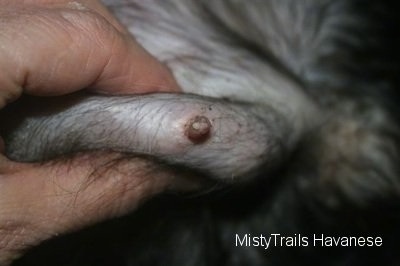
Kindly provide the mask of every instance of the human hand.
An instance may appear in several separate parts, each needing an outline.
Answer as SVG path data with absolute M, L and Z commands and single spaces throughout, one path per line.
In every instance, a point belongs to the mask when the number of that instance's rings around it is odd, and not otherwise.
M 84 0 L 77 1 L 57 0 L 28 0 L 24 1 L 0 0 L 0 108 L 15 100 L 24 93 L 38 96 L 61 95 L 88 88 L 97 92 L 113 94 L 138 93 L 158 91 L 179 91 L 178 87 L 169 71 L 135 42 L 113 16 L 98 1 Z M 62 160 L 41 164 L 12 162 L 0 153 L 0 265 L 7 265 L 27 248 L 61 233 L 76 230 L 84 226 L 112 217 L 121 215 L 132 209 L 145 199 L 163 190 L 174 181 L 174 173 L 156 168 L 148 161 L 141 159 L 134 159 L 122 161 L 112 167 L 107 167 L 108 163 L 119 157 L 117 154 L 108 153 L 100 154 L 80 154 L 68 161 Z

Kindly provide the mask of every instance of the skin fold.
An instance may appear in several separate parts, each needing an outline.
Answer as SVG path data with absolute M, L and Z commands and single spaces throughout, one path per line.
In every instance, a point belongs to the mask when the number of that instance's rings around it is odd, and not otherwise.
M 5 124 L 14 126 L 9 129 L 9 134 L 5 133 L 6 153 L 12 160 L 30 162 L 50 160 L 64 154 L 88 150 L 109 150 L 127 153 L 151 155 L 172 164 L 180 164 L 203 171 L 220 180 L 233 180 L 244 177 L 249 178 L 260 168 L 274 168 L 293 147 L 301 134 L 288 123 L 284 115 L 266 106 L 261 106 L 228 102 L 186 94 L 150 94 L 141 96 L 110 97 L 87 95 L 80 95 L 59 99 L 46 99 L 39 103 L 32 99 L 34 112 L 30 111 L 30 117 L 24 117 L 27 103 L 23 103 L 23 109 L 10 108 L 9 113 L 4 112 Z M 204 117 L 210 124 L 204 140 L 198 142 L 189 137 L 188 128 L 196 117 Z M 22 117 L 16 118 L 19 112 Z

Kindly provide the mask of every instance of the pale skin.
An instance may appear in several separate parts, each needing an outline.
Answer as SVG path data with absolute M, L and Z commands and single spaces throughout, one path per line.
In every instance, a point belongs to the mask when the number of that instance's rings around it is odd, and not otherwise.
M 0 0 L 0 109 L 17 100 L 23 94 L 42 96 L 62 95 L 88 88 L 98 93 L 109 94 L 129 94 L 160 91 L 179 91 L 179 88 L 169 70 L 145 51 L 127 32 L 100 2 L 93 0 L 70 1 L 66 0 Z M 100 221 L 125 214 L 134 209 L 146 199 L 177 184 L 177 177 L 170 171 L 152 170 L 152 163 L 144 159 L 124 160 L 110 168 L 104 166 L 119 154 L 104 152 L 80 154 L 69 160 L 62 160 L 41 164 L 12 162 L 0 153 L 0 265 L 8 265 L 22 254 L 28 247 L 34 246 L 47 239 L 66 232 L 74 231 Z M 1 140 L 0 149 L 4 148 Z

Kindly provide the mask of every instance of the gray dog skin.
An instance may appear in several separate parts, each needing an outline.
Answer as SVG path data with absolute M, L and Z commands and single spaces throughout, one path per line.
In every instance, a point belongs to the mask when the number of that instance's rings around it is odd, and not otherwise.
M 378 25 L 398 25 L 389 15 L 394 11 L 389 2 L 349 0 L 216 0 L 111 0 L 104 2 L 147 50 L 170 68 L 183 90 L 183 94 L 155 94 L 109 97 L 83 93 L 51 100 L 51 104 L 43 104 L 43 99 L 28 98 L 30 109 L 17 103 L 0 114 L 7 155 L 17 161 L 44 161 L 68 154 L 99 149 L 119 151 L 131 156 L 146 156 L 167 165 L 201 173 L 215 182 L 215 188 L 191 197 L 172 195 L 160 196 L 129 217 L 107 223 L 70 236 L 61 237 L 33 250 L 14 265 L 75 265 L 373 265 L 396 265 L 399 216 L 399 148 L 398 65 L 396 45 Z M 333 248 L 313 244 L 312 237 L 323 235 L 331 237 L 379 237 L 383 242 L 382 247 L 347 247 Z M 281 234 L 273 246 L 265 249 L 260 240 L 273 234 Z M 249 246 L 237 246 L 237 235 L 242 239 L 248 234 Z M 199 126 L 198 121 L 204 130 L 193 138 L 190 126 Z M 288 238 L 299 239 L 296 243 L 288 242 Z

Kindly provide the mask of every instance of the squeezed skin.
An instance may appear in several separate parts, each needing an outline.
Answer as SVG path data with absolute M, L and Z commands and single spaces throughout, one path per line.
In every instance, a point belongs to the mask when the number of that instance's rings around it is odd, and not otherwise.
M 178 39 L 170 30 L 153 32 L 154 29 L 142 30 L 141 25 L 146 25 L 153 16 L 159 20 L 164 19 L 155 12 L 139 12 L 136 17 L 134 12 L 125 17 L 136 21 L 123 21 L 141 44 L 170 68 L 185 93 L 167 95 L 163 94 L 135 95 L 123 97 L 105 97 L 89 95 L 68 96 L 46 100 L 40 99 L 29 109 L 25 103 L 17 103 L 25 109 L 17 115 L 15 111 L 0 113 L 0 121 L 4 126 L 1 133 L 5 140 L 6 155 L 13 160 L 27 162 L 44 161 L 65 154 L 91 150 L 111 150 L 134 154 L 146 154 L 171 164 L 178 164 L 204 172 L 218 179 L 227 180 L 249 179 L 262 169 L 279 167 L 279 162 L 294 149 L 299 140 L 319 123 L 320 110 L 304 92 L 302 86 L 271 65 L 260 60 L 257 55 L 243 48 L 232 45 L 228 35 L 218 33 L 218 28 L 201 20 L 201 25 L 187 23 L 188 27 Z M 199 28 L 212 35 L 200 40 L 189 38 L 185 35 Z M 180 6 L 179 2 L 165 1 L 158 4 L 166 5 L 166 10 L 176 10 L 175 5 Z M 145 8 L 156 9 L 160 6 L 149 4 Z M 123 13 L 115 12 L 120 18 L 124 18 Z M 170 13 L 174 19 L 182 16 Z M 180 28 L 167 19 L 173 25 L 172 29 Z M 178 49 L 170 40 L 177 41 Z M 122 9 L 132 12 L 136 9 Z M 218 53 L 211 52 L 217 47 Z M 148 17 L 139 15 L 154 14 Z
M 297 134 L 282 114 L 266 106 L 251 105 L 242 103 L 236 103 L 188 94 L 172 94 L 159 93 L 145 95 L 112 97 L 82 94 L 61 98 L 42 100 L 38 99 L 30 100 L 32 113 L 26 118 L 26 102 L 21 112 L 14 108 L 10 109 L 10 114 L 3 115 L 3 119 L 11 119 L 2 124 L 11 125 L 5 134 L 6 153 L 12 160 L 30 162 L 49 160 L 60 155 L 89 150 L 112 150 L 126 153 L 143 154 L 154 156 L 171 164 L 181 164 L 204 172 L 216 178 L 228 180 L 244 176 L 248 179 L 261 168 L 272 168 L 283 158 Z
M 170 38 L 163 38 L 168 32 L 136 31 L 141 29 L 140 25 L 152 17 L 138 17 L 136 23 L 127 23 L 138 27 L 129 29 L 142 45 L 170 68 L 184 93 L 180 94 L 162 94 L 132 95 L 123 97 L 84 95 L 65 96 L 58 98 L 32 100 L 31 110 L 22 100 L 16 104 L 24 107 L 23 111 L 0 112 L 0 121 L 4 126 L 1 133 L 5 140 L 6 155 L 13 160 L 27 162 L 45 161 L 61 155 L 90 150 L 110 150 L 133 154 L 144 154 L 174 165 L 179 164 L 205 173 L 220 180 L 247 180 L 266 169 L 276 168 L 285 156 L 290 154 L 302 137 L 315 128 L 320 123 L 321 109 L 304 92 L 302 86 L 282 72 L 274 69 L 270 64 L 260 61 L 256 55 L 242 48 L 228 45 L 230 40 L 211 38 L 197 46 L 184 36 L 178 39 L 183 41 L 181 50 L 169 44 Z M 165 43 L 158 50 L 153 47 L 154 36 L 159 36 L 160 40 L 156 44 Z M 221 46 L 217 53 L 212 53 L 214 45 Z M 210 24 L 210 33 L 220 36 Z M 186 56 L 188 51 L 199 48 L 193 51 L 194 57 Z M 167 6 L 179 3 L 172 2 L 161 2 Z M 158 5 L 149 5 L 150 9 Z M 196 25 L 188 25 L 194 29 Z M 201 48 L 207 48 L 204 52 Z

